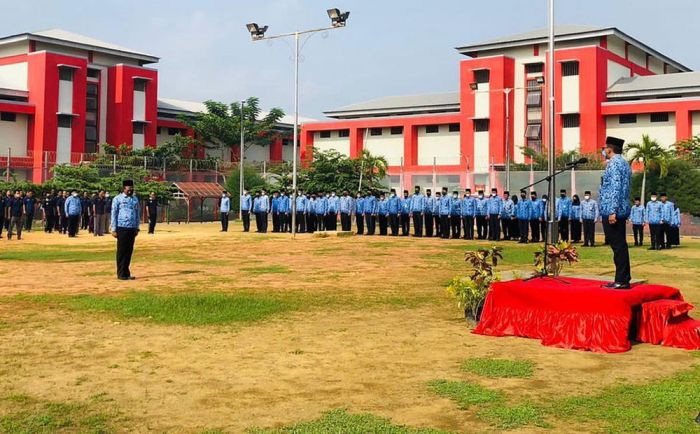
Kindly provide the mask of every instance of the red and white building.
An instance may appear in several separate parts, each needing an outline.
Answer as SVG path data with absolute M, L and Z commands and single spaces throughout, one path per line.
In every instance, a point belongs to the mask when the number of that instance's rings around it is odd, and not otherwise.
M 178 120 L 179 115 L 205 110 L 202 103 L 158 98 L 158 71 L 152 67 L 159 61 L 159 57 L 62 30 L 54 29 L 33 33 L 24 33 L 0 38 L 0 167 L 8 166 L 25 168 L 25 176 L 35 182 L 42 182 L 50 173 L 48 168 L 55 164 L 76 163 L 97 152 L 99 143 L 126 144 L 136 149 L 158 146 L 179 132 L 190 136 L 193 132 Z M 270 146 L 253 146 L 247 150 L 246 161 L 270 161 L 291 160 L 292 148 L 289 140 L 279 139 Z M 236 158 L 237 150 L 207 149 L 211 155 L 230 161 Z M 283 131 L 291 131 L 293 120 L 286 115 L 277 126 Z
M 387 158 L 392 186 L 433 185 L 433 172 L 437 172 L 437 185 L 490 187 L 494 170 L 502 170 L 506 160 L 506 142 L 513 162 L 526 162 L 521 148 L 545 149 L 549 126 L 546 98 L 548 88 L 547 30 L 531 32 L 458 47 L 457 51 L 468 58 L 459 63 L 460 77 L 457 92 L 380 98 L 327 111 L 326 115 L 334 120 L 303 125 L 301 142 L 308 156 L 312 147 L 320 150 L 333 149 L 353 157 L 365 150 Z M 580 26 L 561 26 L 555 30 L 555 144 L 558 152 L 576 150 L 585 153 L 599 153 L 606 135 L 618 136 L 628 141 L 641 141 L 642 134 L 648 134 L 667 148 L 677 141 L 700 133 L 700 75 L 616 28 Z

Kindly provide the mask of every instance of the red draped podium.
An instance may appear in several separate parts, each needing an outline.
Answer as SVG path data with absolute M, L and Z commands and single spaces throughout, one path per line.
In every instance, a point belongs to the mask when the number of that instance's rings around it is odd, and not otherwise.
M 646 302 L 662 299 L 683 300 L 678 289 L 662 285 L 636 284 L 629 290 L 617 290 L 602 288 L 602 281 L 564 277 L 559 279 L 569 283 L 546 277 L 532 279 L 528 281 L 518 280 L 494 283 L 486 299 L 479 324 L 473 333 L 492 336 L 517 336 L 541 339 L 542 345 L 606 353 L 624 352 L 630 349 L 630 330 L 635 317 L 634 311 Z

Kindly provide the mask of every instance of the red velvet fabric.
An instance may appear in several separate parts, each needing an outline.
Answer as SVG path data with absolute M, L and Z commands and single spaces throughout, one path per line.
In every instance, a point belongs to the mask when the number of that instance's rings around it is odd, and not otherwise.
M 633 310 L 643 303 L 659 299 L 683 299 L 678 289 L 662 285 L 634 285 L 631 290 L 617 290 L 602 288 L 603 282 L 595 280 L 562 278 L 567 284 L 545 276 L 527 281 L 519 280 L 494 283 L 486 299 L 479 324 L 473 332 L 478 334 L 494 336 L 518 336 L 541 339 L 543 345 L 606 353 L 624 352 L 630 349 L 629 333 L 633 320 Z
M 672 347 L 681 348 L 689 350 L 700 350 L 700 320 L 695 320 L 688 317 L 684 317 L 679 319 L 672 319 L 665 331 L 662 345 Z
M 663 299 L 642 304 L 638 319 L 637 341 L 654 344 L 661 344 L 664 340 L 664 336 L 672 319 L 682 320 L 688 317 L 687 313 L 694 308 L 692 305 L 680 300 L 663 300 Z

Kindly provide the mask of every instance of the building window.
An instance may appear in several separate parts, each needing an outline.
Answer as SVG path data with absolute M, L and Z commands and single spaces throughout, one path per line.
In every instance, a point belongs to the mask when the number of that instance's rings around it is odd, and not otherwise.
M 87 77 L 90 78 L 95 78 L 95 79 L 99 78 L 100 74 L 100 70 L 96 69 L 88 68 L 87 73 Z
M 534 91 L 529 91 L 527 92 L 527 96 L 526 103 L 527 107 L 540 107 L 542 104 L 542 94 L 541 90 L 532 90 Z
M 542 125 L 540 124 L 528 124 L 526 130 L 526 138 L 530 140 L 541 140 Z
M 440 132 L 439 131 L 439 126 L 437 125 L 429 125 L 425 127 L 426 131 L 426 133 L 430 133 L 431 134 Z
M 459 132 L 460 130 L 460 124 L 458 123 L 452 123 L 448 125 L 448 131 L 451 132 Z
M 319 136 L 321 138 L 322 138 L 326 139 L 331 137 L 331 131 L 320 131 Z
M 544 64 L 542 63 L 531 63 L 525 65 L 525 70 L 527 74 L 536 73 L 542 73 L 544 70 Z
M 85 129 L 85 137 L 87 141 L 96 141 L 97 139 L 97 128 L 94 126 L 86 126 Z
M 168 134 L 169 136 L 173 136 L 178 134 L 180 133 L 180 129 L 178 128 L 168 128 Z
M 382 128 L 371 128 L 370 131 L 370 135 L 373 136 L 381 136 L 382 134 Z
M 401 126 L 394 126 L 396 127 L 391 127 L 390 131 L 391 135 L 399 135 L 403 134 L 403 127 Z
M 292 142 L 288 139 L 283 139 L 282 142 L 282 146 L 289 146 Z
M 58 127 L 61 128 L 71 128 L 72 124 L 72 119 L 74 118 L 70 115 L 60 114 L 62 115 L 58 115 Z
M 474 79 L 476 83 L 488 83 L 490 80 L 490 71 L 486 69 L 480 69 L 482 70 L 478 70 L 474 71 Z
M 650 121 L 653 122 L 668 122 L 669 120 L 669 116 L 668 112 L 661 112 L 659 113 L 651 113 L 650 116 Z
M 16 122 L 16 113 L 5 112 L 1 112 L 0 115 L 0 121 L 12 122 Z
M 157 135 L 160 135 L 162 132 L 162 127 L 157 127 L 156 131 Z
M 626 114 L 622 115 L 619 115 L 619 123 L 622 124 L 632 124 L 637 122 L 637 115 L 635 114 Z
M 580 127 L 580 115 L 579 113 L 575 113 L 573 114 L 563 114 L 561 115 L 562 123 L 563 128 L 575 128 Z
M 59 67 L 59 80 L 64 81 L 73 81 L 73 68 L 65 67 Z
M 96 97 L 98 94 L 98 88 L 97 84 L 88 84 L 86 88 L 86 92 L 87 96 Z
M 146 84 L 147 80 L 141 79 L 135 79 L 134 82 L 134 91 L 138 91 L 145 92 L 146 88 Z
M 473 121 L 474 127 L 474 131 L 477 132 L 485 132 L 489 131 L 489 119 L 474 119 Z
M 145 133 L 145 123 L 141 122 L 137 122 L 133 123 L 133 134 L 136 134 L 141 135 Z
M 346 138 L 350 136 L 350 130 L 348 129 L 338 130 L 339 137 L 344 138 Z
M 562 72 L 562 76 L 578 76 L 579 74 L 579 62 L 577 61 L 567 61 L 569 62 L 564 62 L 561 64 Z

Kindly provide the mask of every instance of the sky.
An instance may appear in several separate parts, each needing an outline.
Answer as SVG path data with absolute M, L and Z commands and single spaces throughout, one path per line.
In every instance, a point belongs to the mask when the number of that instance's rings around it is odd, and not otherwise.
M 244 24 L 251 22 L 269 26 L 268 35 L 329 25 L 326 9 L 334 7 L 351 12 L 347 27 L 314 36 L 303 46 L 300 68 L 300 115 L 323 120 L 323 111 L 383 96 L 458 91 L 458 63 L 463 57 L 453 47 L 547 27 L 547 0 L 391 0 L 247 0 L 90 0 L 0 0 L 0 33 L 8 35 L 54 28 L 60 28 L 159 56 L 159 96 L 194 101 L 214 100 L 231 103 L 252 96 L 260 97 L 262 108 L 279 107 L 291 114 L 293 107 L 293 81 L 292 40 L 252 42 Z M 556 0 L 555 21 L 559 24 L 614 26 L 694 70 L 700 68 L 700 38 L 694 37 L 700 10 L 700 0 Z

